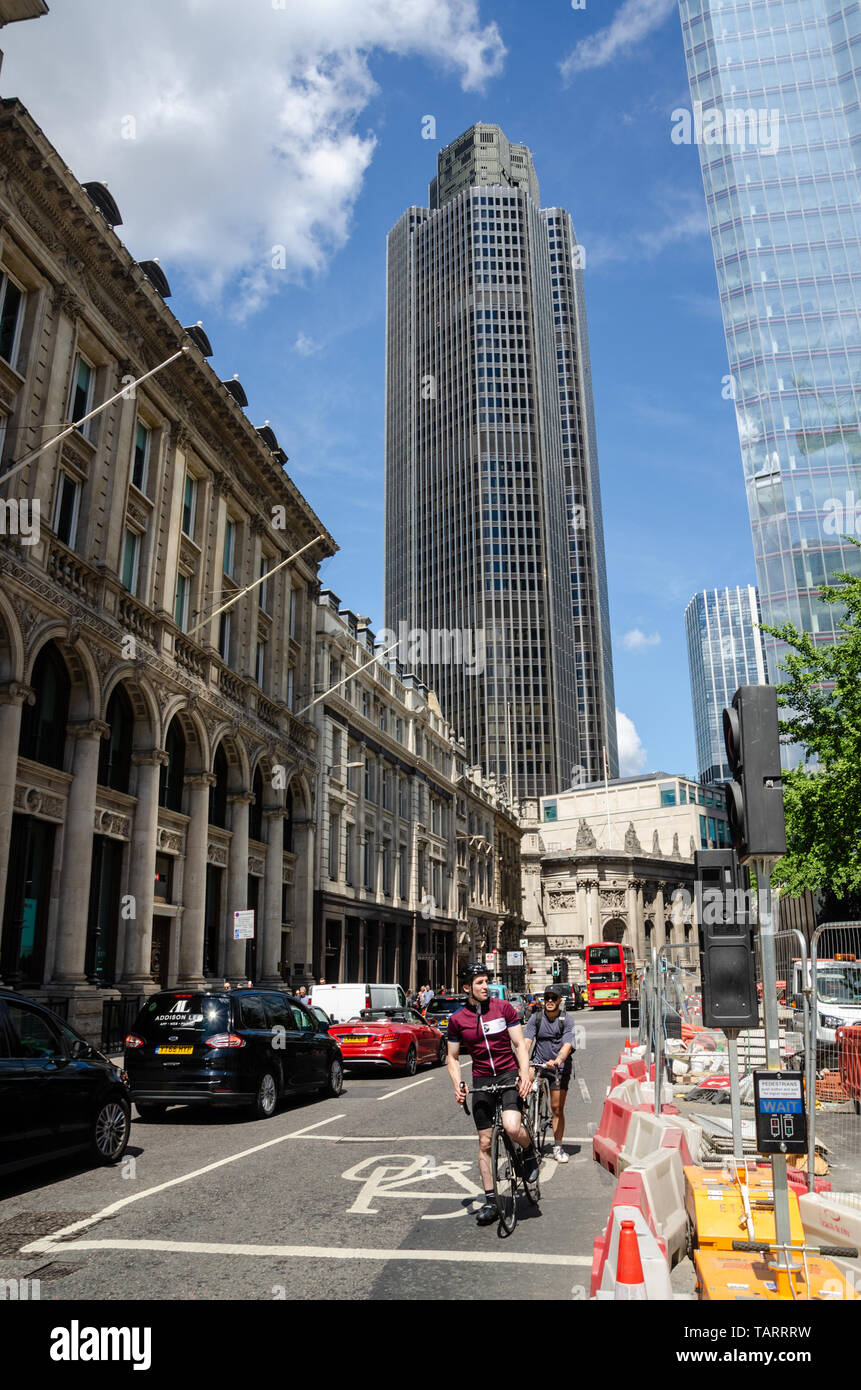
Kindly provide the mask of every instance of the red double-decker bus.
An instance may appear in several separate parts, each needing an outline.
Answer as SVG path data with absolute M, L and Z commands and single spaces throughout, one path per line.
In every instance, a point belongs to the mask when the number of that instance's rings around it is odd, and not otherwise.
M 590 1007 L 615 1007 L 636 996 L 636 976 L 633 950 L 629 946 L 613 942 L 589 945 L 586 952 L 587 1002 Z

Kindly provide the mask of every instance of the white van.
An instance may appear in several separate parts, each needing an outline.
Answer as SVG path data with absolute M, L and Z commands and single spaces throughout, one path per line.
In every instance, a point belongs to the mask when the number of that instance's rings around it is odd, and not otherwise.
M 861 1023 L 861 964 L 853 954 L 817 960 L 817 1047 L 818 1059 L 835 1065 L 837 1052 L 836 1031 L 838 1027 Z M 800 960 L 792 961 L 792 979 L 788 1002 L 790 1007 L 801 1008 L 802 969 Z M 807 979 L 810 980 L 810 962 L 808 962 Z
M 341 983 L 313 986 L 309 994 L 312 1005 L 320 1007 L 338 1024 L 359 1017 L 361 1009 L 396 1008 L 406 1007 L 407 1002 L 404 990 L 398 984 L 378 983 Z

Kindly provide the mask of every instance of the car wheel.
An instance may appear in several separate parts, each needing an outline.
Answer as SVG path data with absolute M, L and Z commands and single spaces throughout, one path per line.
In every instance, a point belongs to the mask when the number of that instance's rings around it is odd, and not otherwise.
M 415 1046 L 411 1044 L 408 1050 L 405 1061 L 403 1070 L 405 1075 L 410 1076 L 415 1075 L 417 1063 L 417 1055 Z
M 441 1066 L 445 1065 L 447 1060 L 447 1043 L 445 1037 L 440 1042 L 437 1059 L 437 1064 Z
M 266 1071 L 260 1076 L 254 1101 L 252 1105 L 253 1112 L 255 1119 L 263 1119 L 270 1118 L 275 1112 L 278 1099 L 278 1087 L 276 1078 L 271 1071 Z
M 166 1105 L 150 1104 L 134 1102 L 138 1113 L 138 1119 L 142 1122 L 153 1122 L 163 1120 L 166 1114 Z
M 128 1143 L 131 1120 L 131 1110 L 129 1102 L 123 1097 L 112 1097 L 102 1103 L 94 1119 L 91 1131 L 91 1149 L 96 1159 L 102 1164 L 114 1164 L 122 1158 Z
M 343 1087 L 344 1071 L 343 1064 L 339 1058 L 333 1058 L 329 1063 L 326 1083 L 321 1089 L 324 1095 L 335 1097 L 340 1095 Z

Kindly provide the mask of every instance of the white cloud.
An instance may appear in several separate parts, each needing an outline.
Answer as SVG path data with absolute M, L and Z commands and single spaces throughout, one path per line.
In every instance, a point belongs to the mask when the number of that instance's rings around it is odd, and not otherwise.
M 678 12 L 677 0 L 624 0 L 609 25 L 579 41 L 559 66 L 566 81 L 576 72 L 605 66 L 620 55 L 627 55 L 636 44 L 662 25 L 672 12 Z
M 670 248 L 689 242 L 700 241 L 706 251 L 709 246 L 709 223 L 704 201 L 700 193 L 665 189 L 652 200 L 661 216 L 652 215 L 652 226 L 633 225 L 614 238 L 590 238 L 586 246 L 588 264 L 591 268 L 613 262 L 644 262 L 654 259 Z M 639 216 L 641 222 L 647 214 L 641 210 Z
M 319 0 L 310 5 L 288 0 L 283 9 L 262 0 L 114 0 L 106 23 L 104 0 L 76 0 L 73 5 L 56 5 L 38 25 L 17 25 L 4 32 L 4 89 L 18 95 L 79 179 L 107 181 L 124 217 L 121 235 L 137 257 L 161 256 L 166 273 L 178 265 L 191 275 L 200 294 L 215 300 L 230 286 L 234 313 L 247 315 L 284 282 L 319 272 L 348 237 L 353 209 L 377 143 L 374 133 L 359 126 L 361 115 L 378 90 L 372 71 L 375 53 L 423 57 L 458 79 L 463 90 L 479 90 L 502 69 L 505 49 L 496 23 L 481 24 L 478 0 Z M 421 126 L 416 115 L 417 169 Z
M 636 651 L 660 644 L 661 640 L 660 634 L 656 632 L 650 635 L 646 635 L 640 629 L 636 628 L 625 633 L 622 638 L 623 646 L 628 650 Z
M 293 351 L 302 356 L 311 356 L 321 351 L 323 345 L 312 338 L 303 331 L 300 331 L 293 345 Z
M 643 746 L 633 721 L 617 708 L 616 715 L 620 776 L 633 776 L 643 771 L 647 761 L 647 751 Z

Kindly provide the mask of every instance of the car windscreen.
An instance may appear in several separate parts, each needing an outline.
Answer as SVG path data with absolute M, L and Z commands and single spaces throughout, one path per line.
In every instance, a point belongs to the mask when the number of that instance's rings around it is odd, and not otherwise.
M 230 1030 L 229 1001 L 223 997 L 194 994 L 159 995 L 152 997 L 138 1016 L 131 1032 L 146 1040 L 163 1038 L 167 1033 L 179 1031 L 187 1035 L 198 1034 L 202 1036 Z
M 817 967 L 817 993 L 820 1000 L 834 1003 L 857 1004 L 861 1005 L 861 966 L 846 965 L 841 967 Z
M 425 1012 L 429 1015 L 433 1014 L 450 1013 L 464 1006 L 466 1001 L 464 996 L 456 999 L 434 998 L 428 1006 Z

